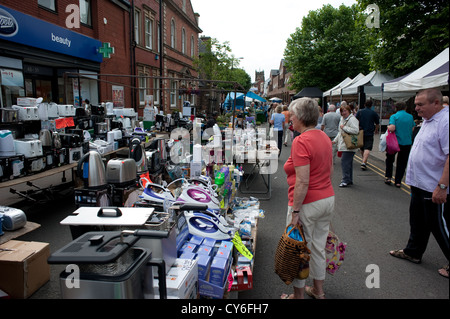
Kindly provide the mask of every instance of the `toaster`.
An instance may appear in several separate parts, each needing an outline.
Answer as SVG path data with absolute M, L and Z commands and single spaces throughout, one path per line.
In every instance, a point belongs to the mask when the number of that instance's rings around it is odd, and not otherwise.
M 46 104 L 47 108 L 47 114 L 49 119 L 59 118 L 59 114 L 58 105 L 55 103 L 53 102 Z
M 25 226 L 27 222 L 27 219 L 25 214 L 22 210 L 10 207 L 4 206 L 0 206 L 0 213 L 3 217 L 3 229 L 5 230 L 12 231 L 16 230 Z
M 75 116 L 76 111 L 74 105 L 58 105 L 58 111 L 60 116 L 63 117 L 70 117 Z
M 48 111 L 48 103 L 41 103 L 37 105 L 38 109 L 38 116 L 40 120 L 49 120 Z
M 38 156 L 42 156 L 43 154 L 42 142 L 38 139 L 28 139 L 24 138 L 26 139 L 18 139 L 14 140 L 14 144 L 16 152 L 16 154 L 22 154 L 26 157 L 24 158 L 29 158 Z
M 80 147 L 81 145 L 82 140 L 79 134 L 67 133 L 63 133 L 65 134 L 59 134 L 59 137 L 61 141 L 61 145 L 63 148 L 67 148 Z
M 39 116 L 38 107 L 36 106 L 27 106 L 25 107 L 14 105 L 13 104 L 12 108 L 18 110 L 18 117 L 19 121 L 28 121 L 39 120 Z
M 137 169 L 135 160 L 130 158 L 123 159 L 119 158 L 115 158 L 108 161 L 106 169 L 106 179 L 109 184 L 113 184 L 120 187 L 123 187 L 134 184 L 136 182 L 137 174 Z

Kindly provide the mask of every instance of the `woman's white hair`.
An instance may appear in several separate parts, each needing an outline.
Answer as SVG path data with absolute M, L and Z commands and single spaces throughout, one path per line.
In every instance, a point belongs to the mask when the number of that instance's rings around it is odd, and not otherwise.
M 318 121 L 319 115 L 319 110 L 317 101 L 310 98 L 304 97 L 295 100 L 290 103 L 289 108 L 289 112 L 292 112 L 298 119 L 300 121 L 307 127 L 312 126 L 316 126 Z

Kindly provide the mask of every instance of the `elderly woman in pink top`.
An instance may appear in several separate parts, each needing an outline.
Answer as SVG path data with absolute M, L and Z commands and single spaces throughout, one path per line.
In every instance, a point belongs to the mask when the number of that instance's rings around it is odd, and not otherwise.
M 320 129 L 316 129 L 319 113 L 317 102 L 309 98 L 300 98 L 292 102 L 289 107 L 291 119 L 295 130 L 301 133 L 292 143 L 291 155 L 284 166 L 289 187 L 288 194 L 289 201 L 288 206 L 287 224 L 302 224 L 305 238 L 311 251 L 310 268 L 310 275 L 313 279 L 313 287 L 305 286 L 305 280 L 295 279 L 293 283 L 295 293 L 291 295 L 284 294 L 281 298 L 304 298 L 304 292 L 315 298 L 324 298 L 323 284 L 325 279 L 326 265 L 325 247 L 330 224 L 334 211 L 335 196 L 331 181 L 333 167 L 332 160 L 332 144 L 329 137 Z

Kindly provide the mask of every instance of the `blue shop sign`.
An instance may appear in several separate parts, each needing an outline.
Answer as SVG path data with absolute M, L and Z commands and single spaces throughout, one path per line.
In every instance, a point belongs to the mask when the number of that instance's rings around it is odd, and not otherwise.
M 102 42 L 100 41 L 55 25 L 22 13 L 0 5 L 0 39 L 4 39 L 10 41 L 63 54 L 98 62 L 102 62 L 102 56 L 97 50 L 102 46 Z

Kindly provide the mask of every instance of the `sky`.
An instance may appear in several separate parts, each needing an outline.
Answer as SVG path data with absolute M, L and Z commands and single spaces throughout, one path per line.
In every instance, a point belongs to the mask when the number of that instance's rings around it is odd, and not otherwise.
M 199 20 L 199 26 L 204 32 L 199 35 L 215 38 L 221 43 L 228 41 L 232 50 L 231 54 L 237 58 L 241 58 L 239 66 L 249 74 L 253 82 L 255 78 L 255 71 L 264 71 L 265 79 L 269 78 L 271 69 L 279 69 L 286 44 L 286 40 L 300 27 L 303 17 L 308 15 L 309 11 L 316 11 L 328 3 L 337 8 L 342 4 L 349 6 L 356 4 L 356 0 L 257 0 L 229 0 L 225 1 L 211 0 L 191 0 L 193 10 L 200 15 Z

